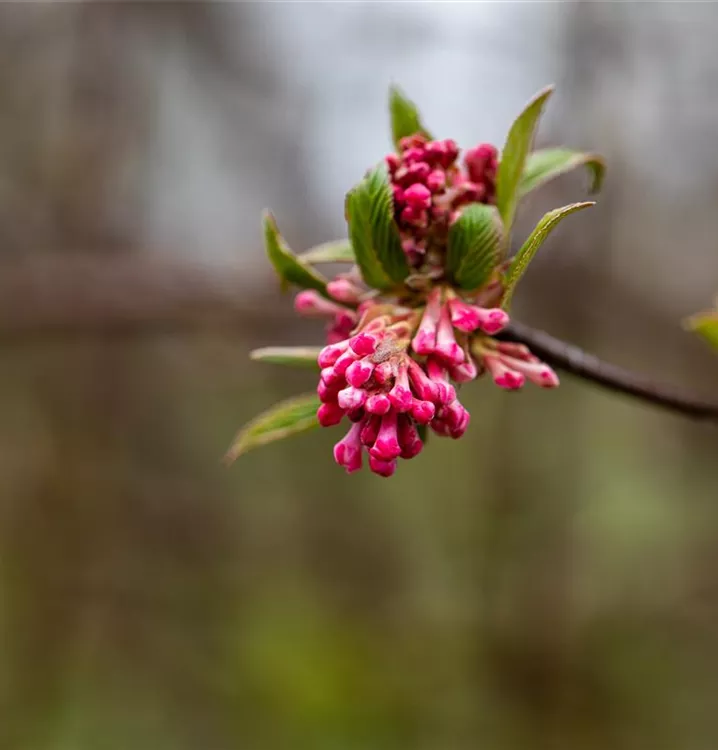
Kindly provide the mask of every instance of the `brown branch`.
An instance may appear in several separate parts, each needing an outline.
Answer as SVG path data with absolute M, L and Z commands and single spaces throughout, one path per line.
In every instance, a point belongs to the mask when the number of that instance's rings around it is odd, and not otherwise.
M 643 401 L 694 419 L 718 422 L 718 404 L 707 402 L 669 386 L 658 384 L 643 376 L 603 361 L 575 346 L 553 337 L 542 331 L 536 330 L 514 321 L 498 338 L 527 345 L 535 355 L 544 360 L 547 364 L 614 392 L 626 394 Z

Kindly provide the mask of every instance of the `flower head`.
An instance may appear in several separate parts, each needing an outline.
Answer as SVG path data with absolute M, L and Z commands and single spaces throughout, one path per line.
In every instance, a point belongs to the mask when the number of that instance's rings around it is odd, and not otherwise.
M 579 163 L 590 164 L 599 182 L 602 166 L 596 158 L 558 149 L 552 163 L 544 156 L 535 160 L 530 171 L 526 159 L 537 117 L 551 90 L 546 88 L 527 105 L 501 156 L 513 166 L 502 173 L 498 150 L 485 142 L 461 152 L 455 140 L 431 138 L 418 119 L 416 108 L 397 91 L 392 91 L 392 126 L 396 148 L 347 195 L 346 212 L 351 246 L 334 256 L 324 247 L 299 257 L 293 255 L 281 238 L 271 215 L 265 216 L 265 240 L 269 257 L 284 280 L 304 288 L 295 296 L 295 310 L 301 315 L 326 320 L 326 342 L 316 358 L 320 373 L 315 395 L 305 402 L 319 401 L 315 419 L 325 428 L 346 421 L 347 431 L 334 447 L 334 460 L 350 474 L 363 466 L 365 454 L 370 471 L 385 478 L 394 474 L 399 460 L 411 460 L 423 450 L 428 430 L 439 436 L 457 439 L 465 434 L 472 418 L 458 397 L 462 386 L 487 373 L 500 388 L 516 391 L 527 381 L 547 389 L 560 384 L 554 371 L 521 344 L 505 340 L 509 319 L 508 306 L 514 288 L 542 241 L 563 217 L 591 203 L 575 203 L 547 214 L 513 260 L 506 260 L 508 238 L 519 195 Z M 313 266 L 331 260 L 355 262 L 351 269 L 327 280 Z M 286 435 L 286 420 L 279 420 Z

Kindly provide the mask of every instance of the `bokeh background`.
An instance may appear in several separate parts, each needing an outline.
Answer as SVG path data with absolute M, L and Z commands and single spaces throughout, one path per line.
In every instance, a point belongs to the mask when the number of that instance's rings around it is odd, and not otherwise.
M 219 461 L 239 425 L 281 397 L 314 387 L 312 374 L 248 362 L 248 350 L 265 344 L 320 343 L 321 326 L 297 321 L 263 257 L 258 214 L 269 205 L 296 251 L 343 235 L 343 193 L 390 148 L 385 94 L 392 80 L 418 101 L 431 130 L 468 146 L 487 139 L 501 144 L 508 125 L 531 95 L 550 81 L 558 86 L 539 131 L 538 145 L 560 144 L 604 153 L 610 168 L 599 206 L 566 222 L 547 243 L 515 299 L 516 317 L 629 367 L 718 398 L 718 359 L 681 329 L 681 318 L 709 305 L 718 286 L 718 6 L 698 3 L 164 3 L 3 4 L 0 19 L 0 748 L 10 750 L 302 750 L 710 749 L 718 736 L 718 431 L 567 379 L 558 391 L 506 394 L 483 380 L 462 392 L 474 420 L 461 441 L 438 441 L 388 481 L 367 474 L 346 476 L 330 461 L 336 430 L 321 431 L 248 454 L 228 470 Z M 563 177 L 522 206 L 518 237 L 548 208 L 581 198 L 587 181 L 579 174 Z

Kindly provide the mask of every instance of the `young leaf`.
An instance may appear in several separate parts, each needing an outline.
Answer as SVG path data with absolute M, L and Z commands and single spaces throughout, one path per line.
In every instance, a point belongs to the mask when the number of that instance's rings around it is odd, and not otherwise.
M 299 260 L 309 265 L 324 263 L 355 263 L 354 251 L 349 240 L 338 240 L 330 242 L 323 243 L 314 247 L 299 255 Z
M 311 368 L 314 369 L 320 369 L 317 360 L 320 351 L 320 347 L 266 347 L 254 350 L 249 354 L 252 360 L 276 364 Z
M 266 252 L 285 288 L 287 284 L 293 284 L 305 289 L 314 289 L 327 296 L 326 288 L 327 280 L 302 260 L 295 255 L 287 245 L 280 234 L 275 220 L 271 213 L 265 211 L 263 215 L 263 227 Z
M 554 210 L 544 215 L 513 259 L 505 276 L 504 293 L 502 306 L 507 309 L 515 287 L 517 283 L 540 247 L 550 233 L 560 221 L 568 215 L 574 212 L 596 204 L 592 202 L 582 202 L 568 205 Z
M 497 175 L 497 206 L 505 227 L 510 232 L 514 217 L 519 195 L 518 190 L 527 156 L 530 150 L 538 121 L 546 101 L 553 91 L 553 86 L 549 86 L 538 93 L 527 105 L 511 126 L 504 148 L 502 152 Z
M 385 165 L 381 164 L 373 170 L 354 188 L 347 194 L 346 209 L 350 239 L 362 277 L 369 287 L 384 289 L 404 281 L 409 271 L 398 230 L 394 220 L 393 197 L 387 177 Z
M 605 163 L 601 157 L 595 154 L 584 153 L 562 148 L 553 148 L 534 151 L 528 155 L 519 186 L 519 197 L 522 197 L 553 179 L 580 166 L 585 166 L 590 173 L 591 181 L 589 192 L 594 193 L 599 191 L 603 181 L 605 170 Z
M 504 229 L 496 207 L 484 204 L 474 203 L 465 207 L 459 217 L 449 229 L 446 268 L 457 284 L 466 289 L 475 289 L 481 286 L 488 280 L 501 258 L 504 241 Z
M 400 139 L 419 133 L 431 139 L 430 135 L 423 126 L 416 105 L 406 97 L 397 86 L 393 85 L 390 88 L 389 101 L 392 135 L 395 146 L 398 150 Z
M 718 349 L 718 311 L 711 311 L 713 312 L 703 313 L 693 316 L 686 321 L 687 327 L 702 337 L 711 346 Z
M 317 394 L 306 394 L 288 399 L 276 404 L 246 425 L 236 436 L 224 459 L 225 463 L 230 464 L 241 455 L 253 449 L 315 428 L 319 426 L 316 413 L 320 403 Z

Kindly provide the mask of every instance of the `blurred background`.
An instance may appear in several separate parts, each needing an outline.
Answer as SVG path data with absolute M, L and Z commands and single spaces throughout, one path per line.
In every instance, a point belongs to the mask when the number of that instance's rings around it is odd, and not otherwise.
M 418 102 L 430 130 L 468 146 L 487 140 L 501 144 L 509 123 L 536 89 L 557 83 L 536 145 L 562 145 L 604 153 L 610 169 L 598 207 L 566 222 L 550 239 L 516 297 L 516 317 L 621 364 L 718 399 L 718 359 L 681 329 L 681 317 L 708 307 L 718 286 L 718 6 L 698 3 L 165 3 L 5 4 L 0 9 L 0 746 L 4 750 L 283 750 L 655 749 L 707 750 L 718 735 L 718 431 L 568 379 L 557 392 L 506 394 L 483 380 L 461 393 L 474 418 L 464 440 L 438 441 L 388 482 L 365 473 L 348 477 L 330 460 L 337 430 L 320 431 L 248 454 L 228 470 L 219 462 L 238 426 L 280 398 L 315 387 L 312 374 L 248 362 L 248 350 L 260 345 L 321 342 L 322 326 L 296 320 L 263 255 L 258 216 L 269 205 L 295 251 L 344 235 L 343 195 L 390 147 L 386 98 L 392 80 Z M 579 174 L 561 178 L 522 205 L 518 237 L 548 208 L 581 199 L 587 181 Z

